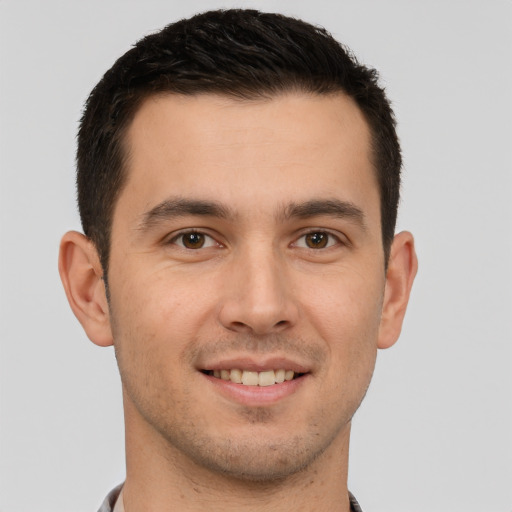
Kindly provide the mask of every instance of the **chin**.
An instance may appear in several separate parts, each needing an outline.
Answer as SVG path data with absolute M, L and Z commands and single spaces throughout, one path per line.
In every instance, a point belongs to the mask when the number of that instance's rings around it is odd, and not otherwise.
M 242 482 L 252 482 L 263 485 L 267 483 L 274 485 L 280 480 L 284 481 L 310 467 L 325 451 L 332 443 L 333 437 L 325 438 L 318 432 L 309 432 L 309 435 L 297 436 L 271 440 L 262 436 L 252 436 L 248 439 L 191 439 L 177 447 L 186 458 L 193 461 L 195 465 L 219 475 Z

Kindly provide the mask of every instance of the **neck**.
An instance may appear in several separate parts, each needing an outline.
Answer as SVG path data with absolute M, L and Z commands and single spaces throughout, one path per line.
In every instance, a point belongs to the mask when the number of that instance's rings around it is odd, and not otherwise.
M 191 512 L 208 510 L 212 512 L 238 512 L 277 511 L 292 509 L 296 511 L 326 510 L 344 512 L 350 512 L 347 487 L 348 448 L 350 425 L 338 435 L 324 452 L 308 466 L 293 474 L 269 481 L 255 481 L 223 475 L 197 464 L 164 439 L 145 423 L 126 422 L 126 434 L 127 476 L 123 491 L 125 512 L 163 512 L 172 511 Z

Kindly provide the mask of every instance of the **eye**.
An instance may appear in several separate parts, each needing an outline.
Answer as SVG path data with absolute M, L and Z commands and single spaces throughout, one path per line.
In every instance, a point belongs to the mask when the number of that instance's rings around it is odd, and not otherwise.
M 339 239 L 331 233 L 323 231 L 315 231 L 304 234 L 300 237 L 294 245 L 298 247 L 312 249 L 325 249 L 340 243 Z
M 170 242 L 171 243 L 177 245 L 186 249 L 190 249 L 195 250 L 214 246 L 219 245 L 212 237 L 203 233 L 195 231 L 181 233 L 174 237 Z

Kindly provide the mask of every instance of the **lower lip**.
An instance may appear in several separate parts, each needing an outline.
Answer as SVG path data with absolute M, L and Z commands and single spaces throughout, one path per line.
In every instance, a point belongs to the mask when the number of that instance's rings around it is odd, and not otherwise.
M 262 406 L 274 404 L 298 391 L 298 390 L 305 382 L 309 377 L 308 373 L 295 379 L 278 384 L 267 386 L 252 386 L 235 383 L 204 374 L 201 374 L 219 391 L 227 398 L 247 406 Z

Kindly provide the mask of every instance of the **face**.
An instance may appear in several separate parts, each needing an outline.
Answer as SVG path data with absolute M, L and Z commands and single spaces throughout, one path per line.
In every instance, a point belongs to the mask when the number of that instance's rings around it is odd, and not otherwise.
M 180 461 L 241 478 L 262 480 L 290 475 L 347 444 L 350 421 L 368 386 L 374 366 L 385 282 L 378 188 L 369 153 L 370 137 L 366 122 L 356 105 L 343 95 L 312 96 L 288 94 L 268 100 L 244 102 L 211 95 L 184 97 L 172 95 L 149 98 L 137 113 L 126 137 L 129 149 L 128 178 L 114 211 L 109 277 L 111 327 L 123 383 L 127 429 Z

